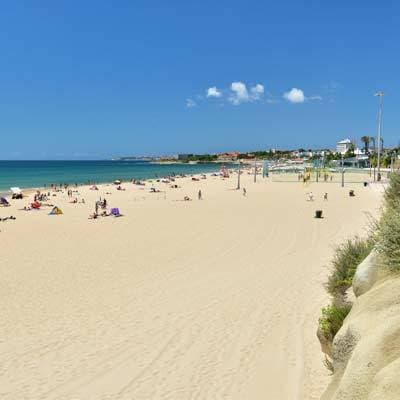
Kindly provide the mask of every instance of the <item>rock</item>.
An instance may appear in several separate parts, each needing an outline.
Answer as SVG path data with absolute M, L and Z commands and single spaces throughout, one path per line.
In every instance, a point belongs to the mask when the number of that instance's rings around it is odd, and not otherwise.
M 364 280 L 362 295 L 357 298 L 342 327 L 336 335 L 332 345 L 332 357 L 334 369 L 334 374 L 331 382 L 321 399 L 326 400 L 389 400 L 400 399 L 400 274 L 393 274 L 380 279 L 375 276 L 376 282 L 366 289 L 371 283 L 368 279 Z
M 367 292 L 377 281 L 380 277 L 381 273 L 379 266 L 377 253 L 373 250 L 358 267 L 352 281 L 353 289 L 355 296 L 358 297 Z

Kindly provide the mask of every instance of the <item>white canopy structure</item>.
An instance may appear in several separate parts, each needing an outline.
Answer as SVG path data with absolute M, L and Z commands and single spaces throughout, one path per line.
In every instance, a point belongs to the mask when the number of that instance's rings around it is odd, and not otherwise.
M 13 194 L 21 194 L 22 192 L 20 188 L 18 187 L 11 187 L 10 189 Z

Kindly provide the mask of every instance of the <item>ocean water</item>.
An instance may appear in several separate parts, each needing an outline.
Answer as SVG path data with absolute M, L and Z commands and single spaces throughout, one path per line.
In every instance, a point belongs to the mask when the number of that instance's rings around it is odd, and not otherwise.
M 48 186 L 52 183 L 56 184 L 65 183 L 110 182 L 116 179 L 129 180 L 133 178 L 138 179 L 148 179 L 166 176 L 172 174 L 194 174 L 217 171 L 221 167 L 217 164 L 212 163 L 202 164 L 171 164 L 167 165 L 153 164 L 147 162 L 135 161 L 112 161 L 107 160 L 103 161 L 0 161 L 0 192 L 7 192 L 10 187 L 32 188 Z

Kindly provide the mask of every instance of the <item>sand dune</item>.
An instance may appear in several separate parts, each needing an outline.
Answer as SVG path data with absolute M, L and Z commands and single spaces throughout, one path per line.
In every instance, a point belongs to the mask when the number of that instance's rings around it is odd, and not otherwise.
M 87 204 L 70 204 L 65 193 L 51 200 L 64 210 L 63 216 L 47 216 L 44 210 L 33 212 L 17 211 L 22 202 L 0 211 L 0 217 L 13 214 L 18 220 L 0 223 L 0 308 L 0 397 L 5 400 L 28 399 L 114 399 L 275 399 L 318 399 L 328 381 L 315 332 L 320 309 L 328 300 L 322 286 L 327 274 L 326 266 L 332 254 L 332 245 L 353 233 L 363 233 L 367 222 L 366 213 L 376 213 L 379 203 L 379 193 L 355 183 L 356 197 L 350 198 L 347 194 L 349 188 L 327 183 L 313 184 L 307 187 L 297 183 L 279 183 L 261 179 L 254 185 L 251 176 L 244 175 L 242 181 L 248 192 L 247 198 L 235 190 L 236 178 L 223 181 L 215 176 L 195 183 L 186 178 L 179 181 L 180 189 L 166 189 L 166 193 L 151 193 L 129 184 L 123 193 L 103 184 L 98 192 L 80 187 L 80 196 L 85 198 Z M 124 216 L 88 220 L 94 201 L 107 191 L 113 192 L 107 198 L 110 205 L 119 207 Z M 186 194 L 195 198 L 201 187 L 204 201 L 179 202 Z M 312 218 L 316 208 L 323 208 L 325 217 L 322 221 Z M 315 202 L 305 202 L 305 191 L 314 191 Z M 327 190 L 330 200 L 323 203 L 322 196 Z

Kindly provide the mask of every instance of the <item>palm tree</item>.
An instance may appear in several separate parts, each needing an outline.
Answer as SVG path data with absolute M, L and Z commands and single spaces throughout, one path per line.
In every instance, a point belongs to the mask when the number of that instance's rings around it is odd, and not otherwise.
M 369 147 L 370 137 L 368 136 L 363 136 L 362 135 L 361 140 L 364 144 L 364 148 L 365 154 L 368 154 L 369 152 Z
M 373 143 L 373 147 L 375 153 L 376 148 L 375 137 L 370 137 L 370 141 L 374 142 Z

